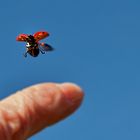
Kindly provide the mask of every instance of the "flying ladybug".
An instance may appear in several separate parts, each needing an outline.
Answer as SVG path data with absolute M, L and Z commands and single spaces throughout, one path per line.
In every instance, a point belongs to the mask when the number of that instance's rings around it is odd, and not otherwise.
M 33 57 L 37 57 L 41 51 L 42 54 L 45 54 L 45 52 L 52 51 L 53 49 L 49 44 L 45 43 L 40 43 L 39 41 L 49 36 L 49 33 L 45 31 L 39 31 L 32 35 L 24 34 L 19 34 L 16 39 L 17 41 L 26 42 L 26 51 L 24 55 L 26 58 L 28 53 L 29 54 Z

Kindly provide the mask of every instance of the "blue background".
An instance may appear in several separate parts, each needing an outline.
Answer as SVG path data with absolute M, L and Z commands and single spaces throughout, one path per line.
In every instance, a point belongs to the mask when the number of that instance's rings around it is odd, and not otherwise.
M 140 26 L 140 1 L 133 0 L 119 0 L 115 1 L 109 0 L 72 0 L 68 1 L 64 0 L 41 0 L 37 1 L 33 0 L 26 0 L 22 1 L 16 0 L 4 0 L 0 2 L 0 38 L 1 42 L 0 65 L 0 95 L 1 99 L 20 89 L 30 85 L 42 82 L 74 82 L 80 85 L 85 90 L 85 99 L 82 106 L 74 115 L 50 128 L 44 130 L 29 139 L 31 140 L 73 140 L 79 139 L 80 140 L 125 140 L 140 139 L 140 85 Z M 25 59 L 22 54 L 25 52 L 25 44 L 15 41 L 16 36 L 20 33 L 28 33 L 30 34 L 44 29 L 50 33 L 50 37 L 44 41 L 52 45 L 55 49 L 55 51 L 35 58 L 29 56 Z

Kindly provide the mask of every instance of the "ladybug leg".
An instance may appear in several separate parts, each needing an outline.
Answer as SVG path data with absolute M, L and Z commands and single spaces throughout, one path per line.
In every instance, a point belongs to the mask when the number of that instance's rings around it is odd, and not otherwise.
M 43 54 L 45 54 L 45 52 L 39 47 L 40 52 Z M 41 43 L 39 43 L 39 46 L 41 46 Z
M 45 52 L 41 51 L 42 54 L 45 54 Z
M 42 54 L 45 54 L 45 52 L 40 49 L 39 49 Z
M 29 52 L 26 52 L 22 55 L 25 57 L 27 57 L 27 53 Z
M 27 57 L 27 54 L 29 50 L 28 47 L 26 51 L 23 55 L 25 56 L 23 57 Z

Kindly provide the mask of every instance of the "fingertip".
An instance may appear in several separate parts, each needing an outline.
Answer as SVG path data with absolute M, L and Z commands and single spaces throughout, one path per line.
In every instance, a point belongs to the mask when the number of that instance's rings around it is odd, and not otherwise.
M 84 91 L 77 85 L 73 83 L 67 82 L 68 83 L 57 84 L 58 87 L 59 85 L 59 87 L 62 91 L 63 95 L 64 93 L 66 97 L 70 100 L 75 103 L 76 102 L 77 102 L 81 103 L 83 100 L 84 95 Z

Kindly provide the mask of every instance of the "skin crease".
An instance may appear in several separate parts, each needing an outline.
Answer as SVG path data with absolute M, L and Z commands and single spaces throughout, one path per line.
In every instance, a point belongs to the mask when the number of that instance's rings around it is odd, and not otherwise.
M 80 105 L 83 99 L 84 94 L 80 87 L 74 84 L 70 83 L 57 84 L 53 83 L 42 83 L 44 84 L 40 84 L 29 87 L 18 92 L 1 101 L 0 102 L 0 139 L 3 140 L 25 140 L 42 129 L 54 124 L 59 121 L 65 118 L 74 112 Z

